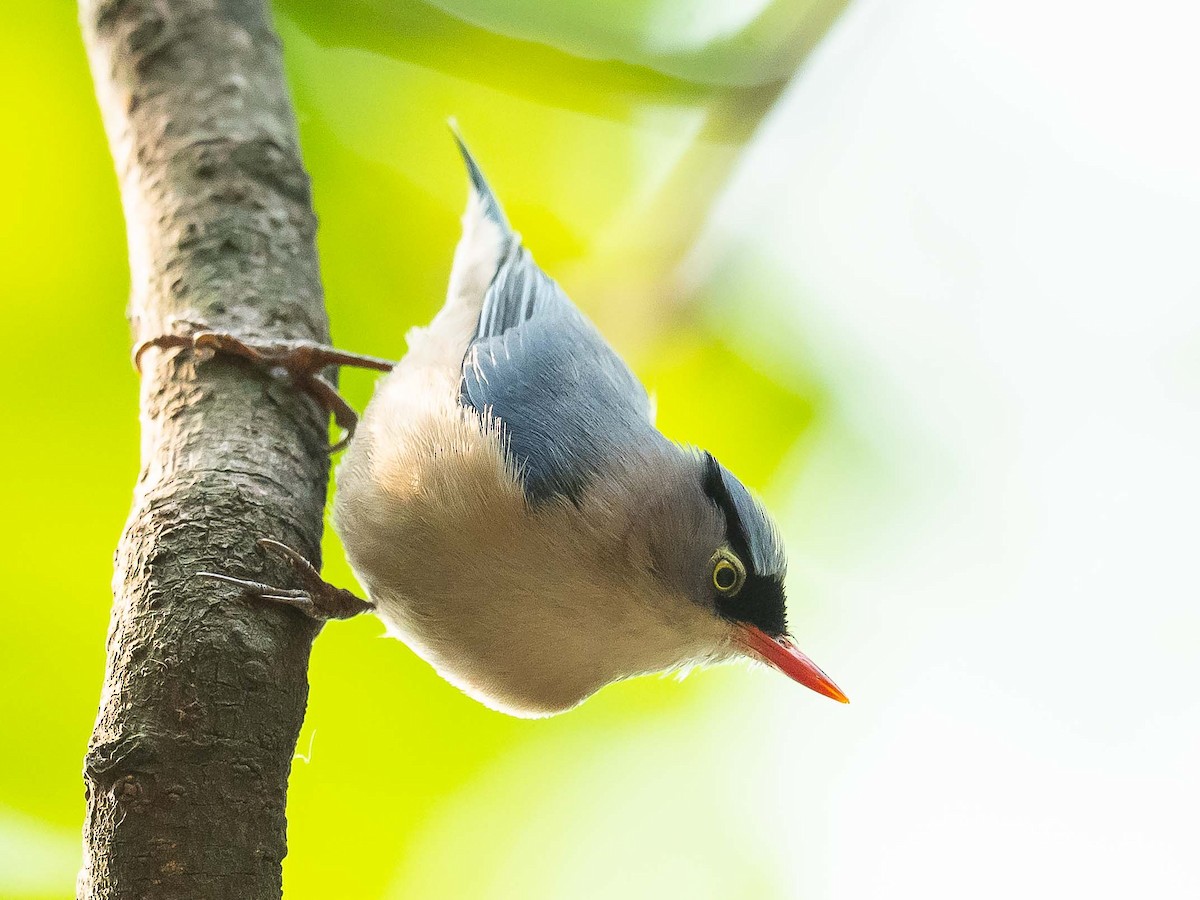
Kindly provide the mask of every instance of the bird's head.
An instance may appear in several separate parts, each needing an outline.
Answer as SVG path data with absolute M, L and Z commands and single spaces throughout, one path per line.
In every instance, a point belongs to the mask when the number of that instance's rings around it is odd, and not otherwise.
M 797 647 L 788 631 L 785 593 L 786 555 L 776 527 L 765 508 L 732 473 L 707 452 L 666 453 L 672 464 L 644 460 L 639 467 L 638 513 L 633 517 L 637 531 L 646 537 L 644 567 L 656 584 L 654 607 L 672 611 L 671 621 L 679 636 L 674 665 L 749 657 L 763 662 L 814 691 L 844 703 L 849 699 L 820 668 Z

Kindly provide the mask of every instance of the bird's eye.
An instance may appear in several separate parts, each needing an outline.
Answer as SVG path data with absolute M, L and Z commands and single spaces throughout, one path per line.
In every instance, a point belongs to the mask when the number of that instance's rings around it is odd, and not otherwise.
M 712 569 L 712 582 L 717 591 L 723 595 L 730 596 L 736 595 L 743 585 L 746 577 L 744 566 L 738 557 L 727 549 L 722 548 L 715 553 L 711 559 Z

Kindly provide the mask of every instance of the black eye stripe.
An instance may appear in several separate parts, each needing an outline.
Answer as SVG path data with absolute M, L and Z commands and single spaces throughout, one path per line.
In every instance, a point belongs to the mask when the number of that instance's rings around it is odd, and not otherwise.
M 726 620 L 755 626 L 768 635 L 777 637 L 786 633 L 786 612 L 783 582 L 784 565 L 780 548 L 775 544 L 769 522 L 764 518 L 757 524 L 753 517 L 757 508 L 748 495 L 744 498 L 751 521 L 743 521 L 738 502 L 726 483 L 722 468 L 713 455 L 705 451 L 701 486 L 708 497 L 724 514 L 726 530 L 726 544 L 741 560 L 745 569 L 745 579 L 735 594 L 715 591 L 715 611 Z M 755 539 L 759 542 L 759 554 L 750 553 L 748 527 L 754 530 Z
M 750 574 L 754 569 L 745 532 L 739 515 L 722 477 L 720 465 L 711 453 L 705 452 L 705 466 L 703 488 L 707 496 L 714 501 L 723 512 L 726 522 L 726 536 L 730 546 L 743 562 Z

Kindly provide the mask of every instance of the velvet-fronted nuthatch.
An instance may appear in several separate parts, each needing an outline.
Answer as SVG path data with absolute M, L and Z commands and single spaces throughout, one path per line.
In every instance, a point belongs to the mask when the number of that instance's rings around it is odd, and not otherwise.
M 344 617 L 369 609 L 447 680 L 489 707 L 521 717 L 549 716 L 571 708 L 607 684 L 627 677 L 749 656 L 764 661 L 805 686 L 845 703 L 845 694 L 791 641 L 785 615 L 785 554 L 775 526 L 760 502 L 711 454 L 671 442 L 656 429 L 646 390 L 597 329 L 533 261 L 467 149 L 459 140 L 472 184 L 445 305 L 427 327 L 410 330 L 407 355 L 379 381 L 338 470 L 332 521 L 370 603 L 324 584 L 309 566 L 301 590 L 285 590 L 217 575 L 263 597 L 290 603 L 318 617 Z M 188 340 L 289 368 L 348 421 L 353 417 L 316 373 L 318 365 L 347 364 L 389 368 L 388 363 L 311 345 L 300 363 L 295 348 L 266 348 L 208 332 Z M 263 544 L 307 568 L 295 552 L 268 540 Z

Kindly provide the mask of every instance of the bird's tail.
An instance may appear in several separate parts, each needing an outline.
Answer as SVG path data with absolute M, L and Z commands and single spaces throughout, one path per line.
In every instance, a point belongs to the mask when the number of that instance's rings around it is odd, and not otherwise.
M 496 224 L 507 238 L 513 236 L 513 231 L 498 200 L 486 180 L 479 166 L 467 147 L 459 131 L 455 119 L 449 119 L 448 125 L 466 165 L 473 190 L 478 196 L 482 204 L 485 216 Z

